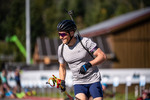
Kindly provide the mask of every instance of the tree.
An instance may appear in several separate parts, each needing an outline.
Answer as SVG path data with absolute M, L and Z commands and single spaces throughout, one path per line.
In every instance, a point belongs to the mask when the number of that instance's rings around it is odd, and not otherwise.
M 68 10 L 74 10 L 75 14 L 74 16 L 74 20 L 76 23 L 79 30 L 103 21 L 113 17 L 118 16 L 125 13 L 143 8 L 149 7 L 150 5 L 150 4 L 149 0 L 30 0 L 31 30 L 31 46 L 32 50 L 31 53 L 34 53 L 33 52 L 37 37 L 43 37 L 45 36 L 51 38 L 58 37 L 57 30 L 57 24 L 62 20 L 66 19 L 70 19 L 70 18 L 64 10 L 65 7 Z M 0 0 L 0 14 L 1 12 L 0 19 L 0 40 L 4 41 L 6 37 L 9 37 L 13 35 L 16 35 L 24 46 L 25 46 L 25 37 L 26 39 L 25 30 L 25 0 Z M 25 60 L 22 56 L 22 54 L 17 52 L 18 48 L 14 45 L 15 44 L 9 43 L 8 50 L 1 50 L 0 53 L 8 53 L 9 50 L 9 52 L 15 55 L 16 59 L 16 61 L 25 61 Z M 0 49 L 4 49 L 3 48 L 0 43 Z

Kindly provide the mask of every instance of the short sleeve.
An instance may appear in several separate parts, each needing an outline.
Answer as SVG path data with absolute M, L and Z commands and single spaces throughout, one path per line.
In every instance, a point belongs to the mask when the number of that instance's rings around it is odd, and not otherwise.
M 95 51 L 94 49 L 97 49 L 97 44 L 94 42 L 89 38 L 85 38 L 85 45 L 88 50 L 89 50 L 92 54 L 94 50 Z
M 62 64 L 66 62 L 65 61 L 62 54 L 63 50 L 62 51 L 63 47 L 62 49 L 63 45 L 62 43 L 58 48 L 58 62 Z

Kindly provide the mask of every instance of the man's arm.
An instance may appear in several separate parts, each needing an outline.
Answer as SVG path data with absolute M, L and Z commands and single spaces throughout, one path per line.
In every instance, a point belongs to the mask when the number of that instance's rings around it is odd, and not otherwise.
M 102 62 L 106 60 L 106 54 L 105 56 L 104 52 L 101 52 L 103 51 L 99 48 L 97 48 L 95 52 L 94 51 L 93 55 L 96 56 L 93 60 L 85 63 L 85 64 L 80 67 L 79 74 L 86 74 L 87 70 L 91 67 L 102 63 Z
M 90 62 L 92 66 L 94 66 L 100 64 L 107 59 L 107 58 L 103 51 L 99 48 L 92 54 L 97 57 L 94 57 L 96 58 L 91 61 Z
M 59 76 L 61 80 L 65 80 L 66 74 L 66 64 L 65 63 L 63 64 L 59 64 Z
M 61 80 L 61 86 L 64 88 L 61 88 L 61 92 L 64 92 L 66 89 L 65 81 L 66 73 L 66 64 L 60 64 L 59 67 L 59 76 Z

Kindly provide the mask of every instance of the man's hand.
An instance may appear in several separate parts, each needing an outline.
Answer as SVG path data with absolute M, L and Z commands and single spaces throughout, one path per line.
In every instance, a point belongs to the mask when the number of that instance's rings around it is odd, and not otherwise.
M 86 64 L 82 65 L 79 71 L 79 74 L 85 74 L 87 70 L 91 67 L 92 67 L 91 63 L 87 62 Z
M 61 88 L 61 92 L 64 92 L 66 89 L 65 81 L 63 80 L 61 80 L 61 84 L 59 85 L 63 86 Z

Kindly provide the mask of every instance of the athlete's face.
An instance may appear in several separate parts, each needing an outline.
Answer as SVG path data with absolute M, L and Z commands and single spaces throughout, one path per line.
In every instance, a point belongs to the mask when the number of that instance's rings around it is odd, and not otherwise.
M 69 33 L 65 32 L 66 31 L 62 31 L 58 33 L 59 35 L 60 40 L 61 39 L 63 44 L 67 44 L 70 38 Z

